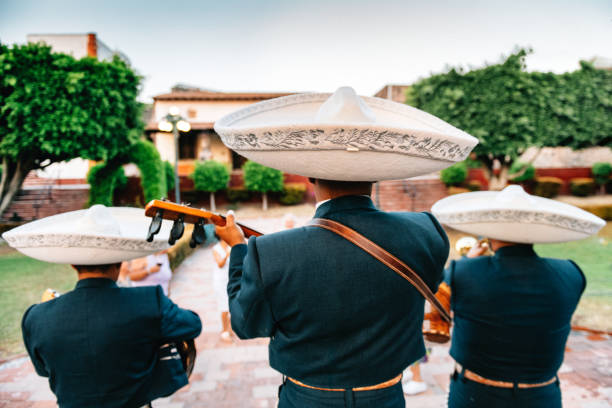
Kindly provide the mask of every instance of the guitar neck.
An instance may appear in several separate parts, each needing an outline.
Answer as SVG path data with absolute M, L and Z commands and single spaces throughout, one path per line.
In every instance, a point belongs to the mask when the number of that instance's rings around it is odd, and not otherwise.
M 197 224 L 201 219 L 218 226 L 226 226 L 226 218 L 222 215 L 188 206 L 161 200 L 153 200 L 146 205 L 145 210 L 145 215 L 149 217 L 153 217 L 160 211 L 163 219 L 174 221 L 182 215 L 184 223 Z M 236 223 L 242 230 L 247 238 L 251 236 L 260 236 L 264 234 L 254 229 L 240 223 Z

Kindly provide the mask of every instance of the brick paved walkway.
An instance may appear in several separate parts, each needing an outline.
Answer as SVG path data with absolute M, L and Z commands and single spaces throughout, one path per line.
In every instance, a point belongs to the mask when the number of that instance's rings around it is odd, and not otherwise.
M 219 338 L 221 323 L 212 286 L 212 271 L 213 259 L 210 249 L 199 249 L 183 263 L 175 274 L 171 287 L 171 297 L 182 307 L 193 309 L 199 313 L 204 323 L 203 333 L 197 340 L 198 356 L 190 384 L 171 397 L 153 403 L 154 408 L 244 407 L 263 408 L 277 406 L 277 388 L 282 376 L 269 367 L 267 360 L 267 340 L 262 339 L 246 341 L 235 340 L 232 344 L 223 343 Z M 572 333 L 560 376 L 562 384 L 564 406 L 571 408 L 597 408 L 612 407 L 612 339 L 606 337 L 599 341 L 590 340 L 584 333 Z M 47 380 L 37 376 L 27 358 L 20 358 L 0 366 L 0 408 L 33 408 L 56 407 L 54 395 L 49 391 Z M 448 378 L 452 365 L 447 346 L 434 345 L 428 363 L 422 366 L 422 374 L 429 387 L 428 391 L 418 396 L 408 397 L 406 407 L 445 407 Z M 266 232 L 279 228 L 279 220 L 252 221 L 247 224 Z

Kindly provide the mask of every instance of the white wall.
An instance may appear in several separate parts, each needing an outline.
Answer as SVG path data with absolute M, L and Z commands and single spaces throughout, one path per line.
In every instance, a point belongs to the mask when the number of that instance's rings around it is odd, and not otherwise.
M 164 116 L 168 114 L 170 107 L 175 106 L 179 108 L 181 116 L 185 117 L 189 122 L 214 122 L 225 115 L 245 106 L 251 105 L 254 101 L 156 101 L 153 116 L 158 123 Z M 195 110 L 196 116 L 191 118 L 188 114 L 189 110 Z
M 66 35 L 50 34 L 46 35 L 44 34 L 29 34 L 26 41 L 35 43 L 39 42 L 43 42 L 52 47 L 53 51 L 69 54 L 77 58 L 82 58 L 88 55 L 87 53 L 88 35 L 86 34 L 70 34 Z
M 38 170 L 37 173 L 38 177 L 53 179 L 85 179 L 89 168 L 89 160 L 80 158 L 70 160 L 52 164 L 43 170 Z

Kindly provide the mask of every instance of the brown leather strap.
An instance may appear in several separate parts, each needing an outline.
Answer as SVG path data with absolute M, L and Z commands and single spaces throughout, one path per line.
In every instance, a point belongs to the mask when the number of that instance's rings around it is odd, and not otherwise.
M 417 273 L 413 271 L 410 267 L 389 252 L 354 230 L 340 223 L 328 219 L 318 218 L 313 218 L 306 226 L 314 226 L 326 229 L 339 235 L 356 245 L 390 268 L 413 285 L 422 295 L 426 299 L 437 309 L 443 319 L 449 323 L 451 322 L 451 316 L 443 307 L 429 288 Z

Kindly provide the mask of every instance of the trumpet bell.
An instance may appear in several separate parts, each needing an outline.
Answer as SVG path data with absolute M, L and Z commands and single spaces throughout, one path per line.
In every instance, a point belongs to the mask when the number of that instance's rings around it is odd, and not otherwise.
M 478 244 L 478 240 L 473 237 L 469 236 L 464 236 L 459 239 L 455 244 L 455 250 L 459 253 L 461 254 L 466 253 L 472 248 Z

